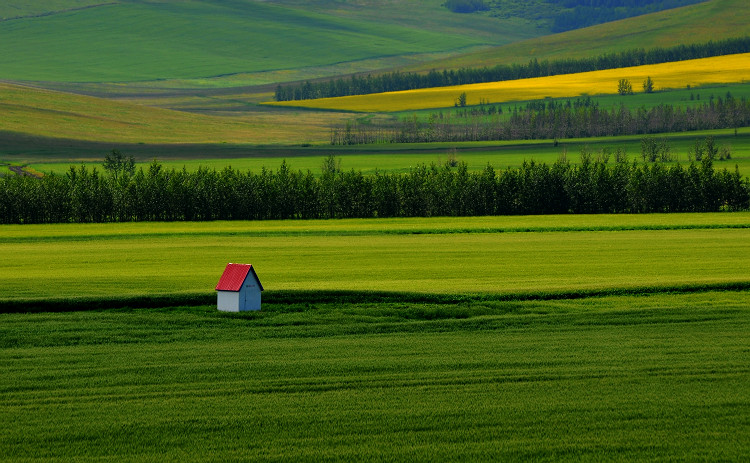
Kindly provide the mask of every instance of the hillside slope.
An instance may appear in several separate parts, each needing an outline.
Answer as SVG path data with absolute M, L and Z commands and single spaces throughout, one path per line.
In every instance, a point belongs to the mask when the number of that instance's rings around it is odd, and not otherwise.
M 42 145 L 42 139 L 55 140 L 62 146 L 72 140 L 119 144 L 123 143 L 140 144 L 226 144 L 302 143 L 320 140 L 331 124 L 343 117 L 335 113 L 303 115 L 295 118 L 294 129 L 290 128 L 286 114 L 275 111 L 256 112 L 249 116 L 232 116 L 216 117 L 151 107 L 124 102 L 8 84 L 0 82 L 0 154 L 31 152 L 38 145 Z
M 12 20 L 22 18 L 45 16 L 62 12 L 104 4 L 104 0 L 27 0 L 21 1 L 15 0 L 7 0 L 4 2 L 0 3 L 0 21 Z
M 739 37 L 750 35 L 750 11 L 745 0 L 712 0 L 707 2 L 680 8 L 627 19 L 562 33 L 544 36 L 485 50 L 411 66 L 408 71 L 425 71 L 433 69 L 454 69 L 464 67 L 478 67 L 517 63 L 525 64 L 531 59 L 583 58 L 638 48 L 670 47 L 682 44 L 703 43 L 712 40 Z
M 226 74 L 302 68 L 378 58 L 428 53 L 456 52 L 471 47 L 502 44 L 538 35 L 540 31 L 491 18 L 469 18 L 451 13 L 440 6 L 440 0 L 410 0 L 381 8 L 353 8 L 337 2 L 312 2 L 308 5 L 250 0 L 125 1 L 117 0 L 92 5 L 90 1 L 55 0 L 44 10 L 38 1 L 12 9 L 7 5 L 0 7 L 0 17 L 17 17 L 0 21 L 0 52 L 5 58 L 0 75 L 0 79 L 34 81 L 79 82 L 101 82 L 208 77 Z M 420 12 L 421 20 L 407 22 L 407 12 L 413 16 L 415 10 Z

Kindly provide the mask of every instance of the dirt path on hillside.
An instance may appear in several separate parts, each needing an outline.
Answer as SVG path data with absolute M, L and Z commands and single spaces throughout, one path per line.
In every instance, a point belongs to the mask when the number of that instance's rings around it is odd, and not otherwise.
M 8 169 L 12 172 L 18 175 L 28 175 L 28 173 L 23 171 L 23 168 L 20 166 L 8 166 Z
M 9 165 L 5 164 L 11 172 L 17 175 L 24 176 L 26 176 L 36 178 L 40 178 L 40 176 L 34 174 L 34 173 L 23 170 L 25 166 Z

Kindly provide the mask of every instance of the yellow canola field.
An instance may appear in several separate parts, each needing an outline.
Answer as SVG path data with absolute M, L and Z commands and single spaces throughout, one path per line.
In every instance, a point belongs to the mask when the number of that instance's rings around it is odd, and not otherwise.
M 477 105 L 482 100 L 492 103 L 541 99 L 547 97 L 576 97 L 584 95 L 607 94 L 617 93 L 618 81 L 624 78 L 631 82 L 634 92 L 642 91 L 642 83 L 649 75 L 654 82 L 655 90 L 718 83 L 736 83 L 750 80 L 750 53 L 691 60 L 545 77 L 506 81 L 373 94 L 299 101 L 277 102 L 269 104 L 285 106 L 366 112 L 385 112 L 447 107 L 452 106 L 461 93 L 467 93 L 467 105 Z

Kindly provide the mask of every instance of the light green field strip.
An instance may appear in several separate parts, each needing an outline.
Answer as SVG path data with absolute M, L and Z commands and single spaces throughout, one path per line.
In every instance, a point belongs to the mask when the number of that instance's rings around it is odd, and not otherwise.
M 748 282 L 750 271 L 750 228 L 709 228 L 718 226 L 747 227 L 748 214 L 707 215 L 689 216 L 595 216 L 589 220 L 579 217 L 557 217 L 460 219 L 369 221 L 173 224 L 120 224 L 81 226 L 3 227 L 0 232 L 3 239 L 0 299 L 32 298 L 113 297 L 142 294 L 211 293 L 227 261 L 254 264 L 266 290 L 314 290 L 397 291 L 448 294 L 483 293 L 526 293 Z M 545 231 L 566 225 L 573 230 L 621 227 L 637 228 L 629 231 Z M 459 233 L 463 230 L 511 231 L 538 228 L 538 233 Z M 670 225 L 678 229 L 652 230 Z M 443 234 L 428 234 L 434 229 Z
M 559 231 L 601 231 L 624 230 L 750 228 L 750 211 L 727 213 L 620 214 L 497 216 L 473 217 L 393 218 L 369 219 L 237 221 L 191 222 L 156 222 L 95 224 L 0 225 L 0 243 L 31 241 L 111 239 L 128 239 L 137 240 L 144 237 L 239 236 L 322 236 L 425 234 L 476 233 Z
M 10 461 L 112 460 L 123 461 L 334 461 L 592 461 L 743 460 L 750 450 L 750 403 L 749 294 L 734 292 L 530 303 L 443 307 L 391 305 L 317 307 L 298 312 L 269 313 L 261 317 L 217 313 L 213 308 L 0 315 L 0 421 L 13 424 L 0 428 L 0 454 Z

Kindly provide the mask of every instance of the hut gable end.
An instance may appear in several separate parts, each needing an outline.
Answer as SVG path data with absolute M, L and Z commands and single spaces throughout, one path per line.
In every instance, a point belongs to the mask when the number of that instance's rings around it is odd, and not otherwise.
M 215 289 L 218 291 L 240 291 L 245 280 L 250 276 L 256 281 L 261 291 L 264 291 L 261 283 L 251 264 L 239 264 L 229 263 L 226 267 Z

